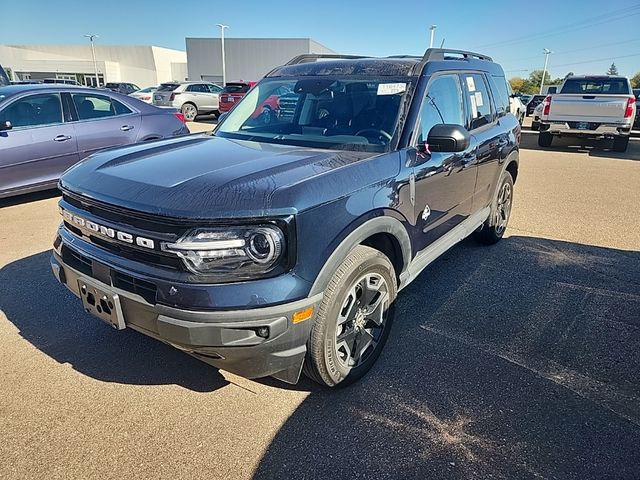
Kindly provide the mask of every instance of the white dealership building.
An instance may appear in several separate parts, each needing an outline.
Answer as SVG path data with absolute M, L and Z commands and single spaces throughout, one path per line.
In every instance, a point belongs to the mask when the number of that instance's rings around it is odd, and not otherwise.
M 95 64 L 101 84 L 108 82 L 131 82 L 142 88 L 173 80 L 185 80 L 187 75 L 187 52 L 155 46 L 127 45 L 110 46 L 97 43 L 95 47 Z M 86 45 L 0 45 L 0 65 L 10 72 L 13 80 L 41 80 L 47 78 L 74 80 L 84 85 L 95 85 L 95 69 L 90 45 L 88 41 Z

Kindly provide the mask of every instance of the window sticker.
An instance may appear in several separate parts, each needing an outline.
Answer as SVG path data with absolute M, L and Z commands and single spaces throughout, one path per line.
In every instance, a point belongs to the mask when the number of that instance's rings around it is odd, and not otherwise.
M 382 83 L 378 85 L 377 91 L 377 95 L 393 95 L 397 94 L 402 93 L 406 90 L 406 83 Z
M 474 78 L 470 76 L 468 76 L 467 78 L 466 76 L 466 81 L 469 93 L 470 92 L 475 92 L 476 89 L 475 86 Z
M 483 101 L 482 92 L 478 91 L 476 91 L 474 97 L 475 95 L 475 102 L 477 107 L 482 107 L 483 105 Z
M 476 96 L 474 95 L 470 95 L 470 100 L 472 112 L 472 115 L 473 119 L 479 118 L 478 117 L 478 110 L 476 102 Z

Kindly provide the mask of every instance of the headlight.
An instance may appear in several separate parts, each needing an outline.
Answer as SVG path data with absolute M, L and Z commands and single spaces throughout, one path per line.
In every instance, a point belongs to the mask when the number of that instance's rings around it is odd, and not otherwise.
M 161 247 L 164 251 L 175 253 L 181 258 L 188 269 L 195 273 L 222 276 L 230 275 L 235 279 L 248 278 L 268 273 L 276 267 L 283 258 L 286 246 L 283 233 L 276 225 L 234 226 L 214 228 L 202 228 L 191 231 L 174 243 L 163 243 Z

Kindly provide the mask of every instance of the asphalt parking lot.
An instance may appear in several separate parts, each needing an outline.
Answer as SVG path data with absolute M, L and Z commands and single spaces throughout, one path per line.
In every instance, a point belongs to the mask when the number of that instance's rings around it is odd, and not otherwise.
M 604 145 L 563 140 L 547 150 L 538 149 L 534 132 L 524 132 L 513 214 L 507 238 L 493 247 L 482 247 L 468 240 L 451 250 L 424 272 L 398 299 L 396 322 L 388 343 L 373 371 L 356 386 L 328 392 L 305 380 L 293 387 L 271 380 L 251 381 L 216 370 L 176 350 L 130 330 L 116 331 L 83 312 L 77 300 L 55 281 L 49 270 L 48 252 L 58 221 L 55 191 L 2 201 L 0 207 L 0 478 L 58 479 L 79 478 L 270 478 L 623 479 L 640 479 L 640 138 L 633 139 L 626 154 L 612 153 Z

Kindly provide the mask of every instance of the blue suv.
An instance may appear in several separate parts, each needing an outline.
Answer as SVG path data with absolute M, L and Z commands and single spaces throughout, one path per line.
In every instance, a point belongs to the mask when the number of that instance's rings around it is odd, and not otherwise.
M 69 169 L 60 180 L 62 222 L 55 240 L 51 262 L 55 276 L 81 299 L 84 309 L 119 329 L 129 327 L 176 347 L 212 365 L 249 378 L 271 376 L 294 384 L 302 372 L 325 386 L 345 385 L 363 376 L 378 358 L 394 321 L 394 302 L 399 292 L 417 278 L 421 271 L 448 249 L 471 234 L 487 245 L 502 238 L 509 218 L 518 166 L 520 125 L 509 111 L 509 93 L 502 68 L 488 57 L 472 52 L 430 49 L 421 57 L 372 58 L 336 55 L 303 55 L 270 72 L 222 119 L 212 135 L 196 135 L 104 151 Z M 268 101 L 282 107 L 267 122 L 259 112 Z

